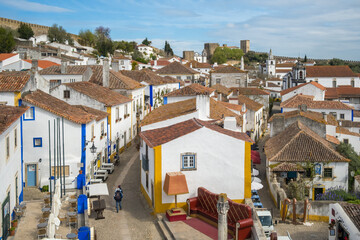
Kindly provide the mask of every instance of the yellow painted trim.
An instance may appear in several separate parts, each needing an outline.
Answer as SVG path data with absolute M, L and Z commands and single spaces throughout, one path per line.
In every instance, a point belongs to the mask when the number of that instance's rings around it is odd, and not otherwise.
M 244 198 L 251 198 L 251 143 L 249 142 L 245 142 L 245 155 L 244 162 L 245 160 L 244 167 Z
M 270 186 L 267 177 L 266 180 L 268 187 L 270 195 L 275 205 L 276 206 L 277 206 L 277 202 L 274 197 L 270 189 Z
M 315 199 L 315 187 L 312 187 L 312 199 L 314 202 Z M 323 186 L 320 186 L 316 187 L 317 188 L 322 188 L 323 189 L 322 193 L 326 192 L 325 191 L 325 187 Z
M 154 205 L 155 207 L 154 212 L 156 213 L 161 212 L 162 206 L 162 159 L 162 150 L 161 145 L 160 145 L 153 148 L 154 150 L 154 199 Z
M 231 199 L 232 201 L 237 203 L 244 204 L 245 203 L 245 199 Z
M 114 158 L 116 154 L 116 152 L 113 152 L 110 156 L 110 162 L 113 162 Z
M 111 121 L 111 107 L 107 107 L 107 113 L 109 113 L 108 120 L 108 122 L 110 130 L 109 133 L 110 131 L 110 138 L 109 138 L 111 141 L 112 137 L 111 139 L 112 133 L 112 131 L 111 124 L 112 126 Z
M 309 215 L 309 221 L 327 222 L 328 224 L 329 220 L 329 217 L 327 216 L 311 215 Z M 303 219 L 303 214 L 296 214 L 296 217 L 302 219 Z M 292 213 L 291 216 L 292 218 Z
M 142 185 L 141 183 L 140 185 L 140 189 L 145 198 L 145 199 L 147 202 L 150 208 L 151 207 L 152 209 L 152 203 L 150 198 L 146 191 Z
M 19 100 L 21 97 L 21 92 L 14 92 L 14 106 L 19 106 Z

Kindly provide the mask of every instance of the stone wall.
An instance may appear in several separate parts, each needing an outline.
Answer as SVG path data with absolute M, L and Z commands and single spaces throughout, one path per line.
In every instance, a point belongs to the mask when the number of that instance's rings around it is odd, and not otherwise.
M 183 51 L 183 57 L 185 60 L 192 61 L 194 60 L 194 51 Z
M 218 43 L 205 43 L 204 45 L 204 49 L 206 52 L 207 57 L 207 61 L 209 62 L 216 48 L 220 46 L 219 45 Z
M 247 74 L 245 73 L 214 73 L 212 74 L 211 75 L 211 82 L 210 86 L 217 84 L 217 79 L 220 79 L 220 84 L 228 88 L 235 87 L 247 87 Z

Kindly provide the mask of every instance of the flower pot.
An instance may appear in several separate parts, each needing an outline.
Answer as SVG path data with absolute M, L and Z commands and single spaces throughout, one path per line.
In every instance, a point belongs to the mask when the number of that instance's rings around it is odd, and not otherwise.
M 18 225 L 18 221 L 16 220 L 17 221 L 12 221 L 11 226 L 12 224 L 12 227 L 16 228 Z
M 10 228 L 9 233 L 10 231 L 10 236 L 14 236 L 15 234 L 15 228 Z

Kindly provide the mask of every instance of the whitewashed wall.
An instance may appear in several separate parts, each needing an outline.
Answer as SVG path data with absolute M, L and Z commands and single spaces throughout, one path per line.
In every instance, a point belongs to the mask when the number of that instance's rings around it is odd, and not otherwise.
M 337 114 L 337 120 L 350 120 L 351 122 L 352 114 L 352 110 L 333 109 L 320 109 L 308 108 L 309 111 L 317 112 L 322 113 L 330 114 L 330 112 L 336 112 Z M 288 112 L 298 110 L 298 108 L 282 108 L 283 110 L 283 112 Z M 344 114 L 344 119 L 340 119 L 340 114 Z
M 333 86 L 333 80 L 336 80 L 336 84 L 337 86 L 342 85 L 351 85 L 351 80 L 354 80 L 355 82 L 354 88 L 355 87 L 360 87 L 360 82 L 359 77 L 335 77 L 337 78 L 331 77 L 306 77 L 306 82 L 315 81 L 327 88 L 332 88 Z
M 282 102 L 283 102 L 299 94 L 306 95 L 314 96 L 314 100 L 317 101 L 323 101 L 325 96 L 325 91 L 318 88 L 311 84 L 306 84 L 308 85 L 303 86 L 292 91 L 284 95 L 282 95 Z

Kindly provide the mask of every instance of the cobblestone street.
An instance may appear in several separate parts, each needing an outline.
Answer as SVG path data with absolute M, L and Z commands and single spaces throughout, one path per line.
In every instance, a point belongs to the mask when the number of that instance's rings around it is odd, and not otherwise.
M 133 143 L 132 146 L 120 155 L 120 165 L 115 167 L 114 173 L 110 175 L 107 181 L 110 196 L 104 198 L 106 201 L 106 208 L 104 211 L 104 215 L 105 219 L 99 220 L 95 220 L 94 213 L 89 220 L 91 226 L 95 227 L 98 239 L 162 239 L 155 225 L 155 217 L 151 214 L 151 210 L 147 205 L 140 191 L 140 168 L 139 153 Z M 113 196 L 116 186 L 120 184 L 124 192 L 124 197 L 122 203 L 122 210 L 116 213 L 115 203 Z

